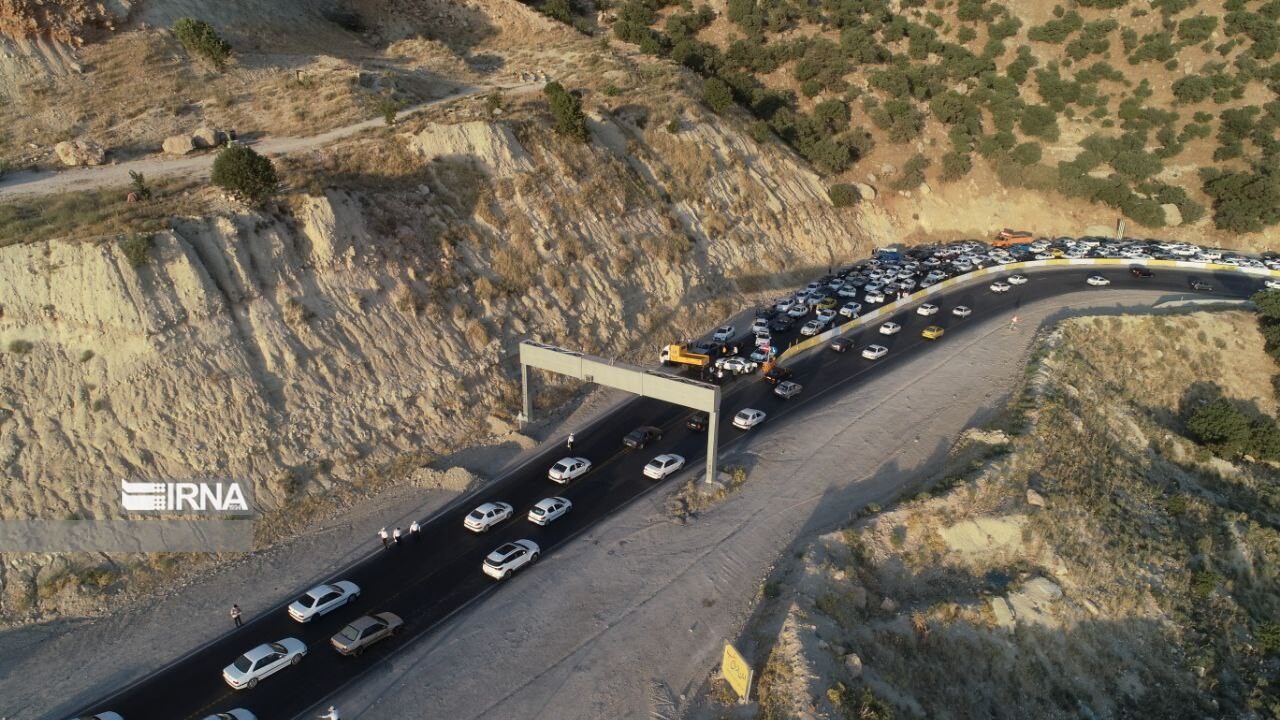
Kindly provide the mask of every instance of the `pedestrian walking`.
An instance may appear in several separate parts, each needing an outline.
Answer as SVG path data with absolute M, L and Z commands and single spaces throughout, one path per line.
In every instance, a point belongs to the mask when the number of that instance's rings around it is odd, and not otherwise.
M 568 435 L 567 442 L 567 450 L 572 453 L 575 440 L 575 436 L 572 432 Z
M 378 533 L 383 545 L 385 549 L 389 547 L 389 537 L 388 532 L 384 526 Z
M 340 716 L 338 711 L 334 705 L 330 705 L 325 713 L 318 716 L 319 720 L 340 720 Z
M 233 604 L 230 609 L 229 613 L 230 617 L 234 623 L 235 627 L 241 627 L 243 624 L 241 611 L 237 604 Z
M 396 527 L 393 532 L 393 539 L 395 544 L 398 545 L 400 544 L 401 533 L 401 529 L 398 527 Z
M 411 524 L 409 530 L 410 535 L 416 540 L 419 536 L 420 530 L 420 525 L 418 521 L 414 520 Z
M 1015 329 L 1019 318 L 1015 315 L 1011 317 L 1010 330 Z

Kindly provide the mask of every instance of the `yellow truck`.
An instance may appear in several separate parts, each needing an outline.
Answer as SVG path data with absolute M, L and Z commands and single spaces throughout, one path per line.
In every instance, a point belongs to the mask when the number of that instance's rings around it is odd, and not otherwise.
M 702 368 L 710 364 L 712 358 L 708 355 L 690 352 L 684 345 L 676 344 L 671 344 L 663 347 L 660 352 L 660 361 L 667 366 L 679 364 Z

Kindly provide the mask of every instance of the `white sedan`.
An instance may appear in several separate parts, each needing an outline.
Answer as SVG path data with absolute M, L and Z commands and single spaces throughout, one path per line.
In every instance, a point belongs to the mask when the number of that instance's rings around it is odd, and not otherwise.
M 766 417 L 766 412 L 757 409 L 747 408 L 738 412 L 733 419 L 732 423 L 734 427 L 744 430 L 750 430 L 764 421 Z
M 882 303 L 885 301 L 885 295 L 879 291 L 874 291 L 872 292 L 867 292 L 864 297 L 865 302 L 873 304 Z
M 359 595 L 361 588 L 349 581 L 343 580 L 335 583 L 319 585 L 309 590 L 288 606 L 288 615 L 297 622 L 306 623 L 356 599 Z
M 862 357 L 869 360 L 877 360 L 883 357 L 887 354 L 888 350 L 886 347 L 879 345 L 870 345 L 862 351 Z
M 900 324 L 890 321 L 882 324 L 879 329 L 880 334 L 885 335 L 893 335 L 898 333 L 902 328 Z
M 795 304 L 795 299 L 791 297 L 781 299 L 775 303 L 774 308 L 776 312 L 787 312 L 793 308 Z
M 1106 286 L 1110 284 L 1110 280 L 1100 275 L 1095 275 L 1088 276 L 1086 283 L 1092 286 Z
M 483 562 L 482 569 L 485 574 L 495 579 L 502 580 L 509 578 L 515 571 L 538 560 L 540 553 L 540 547 L 531 540 L 521 539 L 500 546 L 490 553 Z
M 817 320 L 825 326 L 833 321 L 837 315 L 837 310 L 830 308 L 818 310 L 818 312 L 815 319 Z
M 971 314 L 972 310 L 966 306 L 960 305 L 953 308 L 952 314 L 957 317 L 967 317 Z
M 839 313 L 842 316 L 851 318 L 857 316 L 861 309 L 861 304 L 854 302 L 847 302 L 840 308 Z
M 1010 276 L 1007 280 L 1007 282 L 1013 285 L 1020 285 L 1024 284 L 1028 282 L 1028 278 L 1026 276 L 1019 274 L 1015 274 Z
M 486 532 L 496 525 L 510 518 L 514 511 L 510 504 L 503 502 L 490 502 L 481 505 L 468 514 L 464 520 L 464 528 L 479 533 Z
M 920 305 L 917 309 L 917 314 L 923 316 L 930 316 L 938 313 L 939 307 L 933 304 L 927 303 Z
M 716 367 L 735 374 L 742 374 L 755 371 L 757 367 L 755 363 L 745 358 L 738 356 L 733 357 L 717 359 Z
M 729 340 L 734 336 L 735 330 L 734 326 L 721 326 L 715 330 L 712 336 L 712 340 L 718 342 L 725 342 Z
M 591 467 L 591 461 L 582 457 L 566 457 L 556 462 L 548 471 L 548 479 L 561 484 L 565 484 L 587 473 Z
M 802 327 L 799 333 L 804 336 L 813 336 L 822 331 L 824 324 L 818 320 L 808 320 Z
M 663 454 L 656 457 L 647 464 L 643 470 L 643 474 L 647 477 L 654 479 L 660 480 L 681 469 L 685 465 L 685 460 L 682 456 L 675 454 Z
M 543 498 L 531 508 L 527 516 L 529 521 L 544 526 L 564 515 L 573 507 L 571 501 L 563 497 Z
M 223 670 L 223 678 L 232 689 L 255 688 L 259 681 L 290 665 L 297 665 L 307 653 L 306 645 L 301 641 L 291 636 L 275 642 L 262 644 L 243 654 Z
M 996 281 L 989 286 L 992 292 L 1001 293 L 1007 292 L 1012 288 L 1008 283 L 1001 281 Z
M 1280 280 L 1273 278 L 1269 278 L 1264 280 L 1264 288 L 1273 290 L 1280 289 Z
M 810 312 L 810 308 L 806 303 L 801 302 L 796 304 L 786 312 L 787 315 L 792 318 L 799 318 L 805 316 Z

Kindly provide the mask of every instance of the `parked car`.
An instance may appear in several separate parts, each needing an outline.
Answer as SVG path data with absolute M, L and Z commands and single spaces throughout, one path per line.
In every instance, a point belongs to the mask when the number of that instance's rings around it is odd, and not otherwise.
M 811 307 L 804 303 L 799 303 L 786 312 L 788 317 L 793 318 L 801 318 L 808 314 Z
M 790 399 L 799 394 L 802 388 L 800 384 L 790 381 L 785 381 L 778 384 L 774 389 L 774 394 L 784 399 Z
M 1010 276 L 1007 280 L 1008 283 L 1012 285 L 1020 285 L 1024 284 L 1028 282 L 1028 278 L 1026 276 L 1019 274 L 1015 274 Z
M 770 321 L 769 326 L 769 330 L 774 333 L 782 333 L 788 331 L 794 327 L 796 321 L 786 314 L 780 314 Z
M 479 533 L 486 532 L 498 524 L 512 517 L 514 510 L 510 504 L 503 502 L 489 502 L 481 505 L 468 514 L 464 520 L 464 528 Z
M 234 689 L 254 688 L 263 679 L 291 665 L 297 665 L 307 653 L 306 645 L 302 641 L 292 637 L 287 637 L 278 641 L 259 645 L 240 656 L 223 670 L 224 681 Z
M 540 548 L 535 542 L 525 539 L 521 539 L 501 545 L 489 554 L 482 563 L 482 569 L 485 574 L 495 579 L 504 580 L 508 578 L 516 571 L 538 560 L 540 553 Z
M 730 325 L 718 327 L 712 334 L 712 340 L 718 342 L 726 342 L 733 338 L 735 331 L 735 327 Z
M 646 465 L 643 470 L 643 474 L 647 477 L 659 480 L 663 479 L 675 472 L 679 471 L 685 465 L 685 459 L 683 456 L 668 453 L 657 456 Z
M 845 352 L 853 346 L 854 342 L 852 338 L 844 337 L 833 339 L 829 345 L 831 350 L 842 353 Z
M 1008 283 L 1001 281 L 996 281 L 989 286 L 991 291 L 997 293 L 1004 293 L 1009 291 L 1011 287 Z
M 865 302 L 872 304 L 876 304 L 885 302 L 885 295 L 879 291 L 875 291 L 873 292 L 867 292 L 864 297 Z
M 783 366 L 776 366 L 764 375 L 764 379 L 768 382 L 775 385 L 782 381 L 789 379 L 795 373 L 791 368 Z
M 769 321 L 769 317 L 756 317 L 751 327 L 752 332 L 758 335 L 759 333 L 768 331 Z
M 1090 286 L 1106 286 L 1110 284 L 1110 281 L 1106 278 L 1100 275 L 1095 274 L 1089 276 L 1086 281 Z
M 972 310 L 968 306 L 960 305 L 955 307 L 954 306 L 952 313 L 954 316 L 962 318 L 967 317 L 971 314 Z
M 565 484 L 587 473 L 592 465 L 591 461 L 583 457 L 567 457 L 559 460 L 548 470 L 548 479 L 561 484 Z
M 709 417 L 707 413 L 699 412 L 695 412 L 687 419 L 685 425 L 689 430 L 701 432 L 706 430 L 709 422 Z
M 883 335 L 894 335 L 901 331 L 901 325 L 895 322 L 889 321 L 882 324 L 879 329 L 879 333 Z
M 404 624 L 400 617 L 390 612 L 385 612 L 360 617 L 352 621 L 331 637 L 331 644 L 337 652 L 343 655 L 360 655 L 370 645 L 399 633 Z
M 937 305 L 926 303 L 919 306 L 916 311 L 918 315 L 925 316 L 930 316 L 938 313 L 940 308 Z
M 624 446 L 631 449 L 637 449 L 645 447 L 649 443 L 657 440 L 662 437 L 662 431 L 658 428 L 651 426 L 643 426 L 628 433 L 623 439 Z
M 777 348 L 771 345 L 756 347 L 751 354 L 748 359 L 754 363 L 762 363 L 766 361 L 771 357 L 775 357 L 778 353 Z
M 1213 289 L 1211 285 L 1203 281 L 1196 278 L 1191 278 L 1189 281 L 1189 286 L 1191 290 L 1199 292 L 1211 292 Z
M 744 430 L 750 430 L 764 421 L 766 416 L 765 412 L 761 410 L 750 408 L 746 408 L 738 412 L 734 417 L 732 423 L 735 427 Z
M 1280 289 L 1280 280 L 1273 278 L 1268 278 L 1264 280 L 1264 288 L 1270 290 L 1275 290 Z
M 96 714 L 81 716 L 72 720 L 124 720 L 120 714 L 110 711 L 104 711 Z
M 850 318 L 856 317 L 859 313 L 861 309 L 861 304 L 856 302 L 846 302 L 839 310 L 839 315 Z
M 819 310 L 815 318 L 824 328 L 831 323 L 837 316 L 837 311 L 834 309 L 828 308 L 826 309 Z
M 864 348 L 861 354 L 863 358 L 870 360 L 877 360 L 883 357 L 887 354 L 888 350 L 886 347 L 874 344 Z
M 836 308 L 839 303 L 837 297 L 827 296 L 820 300 L 815 306 L 819 310 L 830 310 Z
M 335 583 L 318 585 L 309 590 L 288 606 L 288 615 L 297 622 L 306 623 L 356 599 L 359 595 L 361 589 L 353 582 L 342 580 Z
M 931 340 L 939 338 L 945 333 L 944 328 L 934 325 L 932 325 L 925 328 L 922 332 L 922 337 Z
M 527 516 L 529 521 L 544 526 L 564 515 L 572 508 L 572 503 L 567 498 L 559 497 L 543 498 L 531 508 Z

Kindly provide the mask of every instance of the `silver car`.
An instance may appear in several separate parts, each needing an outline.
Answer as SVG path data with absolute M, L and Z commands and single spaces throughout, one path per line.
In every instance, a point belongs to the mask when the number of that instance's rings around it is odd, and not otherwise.
M 784 399 L 790 399 L 799 394 L 802 389 L 800 384 L 790 381 L 783 381 L 776 386 L 773 390 L 774 394 Z

